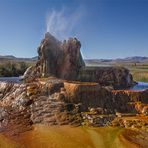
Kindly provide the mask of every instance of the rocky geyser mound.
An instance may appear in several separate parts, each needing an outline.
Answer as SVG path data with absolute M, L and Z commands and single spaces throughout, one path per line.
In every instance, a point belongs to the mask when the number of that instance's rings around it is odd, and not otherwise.
M 86 67 L 80 51 L 81 43 L 75 38 L 71 38 L 67 41 L 60 42 L 47 32 L 38 49 L 38 60 L 35 66 L 27 69 L 23 77 L 24 81 L 20 84 L 4 82 L 0 82 L 0 108 L 1 112 L 0 117 L 0 131 L 8 135 L 9 134 L 14 135 L 31 129 L 33 124 L 64 125 L 64 124 L 79 125 L 85 125 L 102 126 L 109 125 L 116 115 L 116 113 L 130 113 L 134 111 L 136 113 L 137 102 L 138 98 L 134 99 L 128 93 L 115 91 L 112 90 L 118 88 L 126 88 L 133 84 L 132 77 L 127 69 L 120 67 L 96 68 Z M 147 91 L 141 96 L 147 96 Z M 142 99 L 138 100 L 142 102 Z
M 27 82 L 29 82 L 38 77 L 47 77 L 52 76 L 56 77 L 60 79 L 67 80 L 79 81 L 88 82 L 96 82 L 102 85 L 106 86 L 111 85 L 115 88 L 126 88 L 132 85 L 133 83 L 132 77 L 128 70 L 122 67 L 105 67 L 101 68 L 97 67 L 98 68 L 90 67 L 86 67 L 80 51 L 81 45 L 80 41 L 76 38 L 69 38 L 67 41 L 65 40 L 62 42 L 58 40 L 49 33 L 48 32 L 45 34 L 45 38 L 41 41 L 39 48 L 38 46 L 38 60 L 35 67 L 32 67 L 28 68 L 23 77 L 26 81 Z
M 78 77 L 79 69 L 86 65 L 85 64 L 82 58 L 80 51 L 81 44 L 80 43 L 76 38 L 71 38 L 67 41 L 65 40 L 62 42 L 59 41 L 49 33 L 47 33 L 46 32 L 45 37 L 41 42 L 40 46 L 38 48 L 38 60 L 34 69 L 30 68 L 29 69 L 25 74 L 25 78 L 26 77 L 30 76 L 30 73 L 32 73 L 32 77 L 35 73 L 35 77 L 43 77 L 54 76 L 58 78 L 69 80 L 73 80 L 77 78 Z

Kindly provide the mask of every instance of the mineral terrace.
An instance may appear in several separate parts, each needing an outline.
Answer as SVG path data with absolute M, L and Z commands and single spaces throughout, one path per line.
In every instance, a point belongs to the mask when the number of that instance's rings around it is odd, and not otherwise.
M 0 132 L 6 135 L 15 135 L 32 129 L 32 125 L 36 124 L 59 125 L 68 125 L 68 124 L 76 126 L 84 125 L 93 126 L 119 126 L 148 132 L 148 90 L 138 91 L 127 90 L 133 83 L 132 76 L 127 69 L 120 67 L 86 67 L 80 51 L 81 43 L 75 38 L 71 38 L 62 42 L 58 40 L 47 32 L 38 49 L 38 61 L 34 67 L 29 67 L 24 74 L 22 83 L 18 83 L 0 82 Z

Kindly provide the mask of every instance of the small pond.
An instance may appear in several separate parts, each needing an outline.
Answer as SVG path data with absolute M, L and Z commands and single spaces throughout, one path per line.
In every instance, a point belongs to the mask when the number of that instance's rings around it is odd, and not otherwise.
M 134 90 L 141 90 L 148 89 L 148 82 L 136 82 L 138 83 L 131 88 L 129 89 Z
M 18 77 L 0 77 L 0 81 L 12 82 L 19 83 L 20 83 L 20 78 Z

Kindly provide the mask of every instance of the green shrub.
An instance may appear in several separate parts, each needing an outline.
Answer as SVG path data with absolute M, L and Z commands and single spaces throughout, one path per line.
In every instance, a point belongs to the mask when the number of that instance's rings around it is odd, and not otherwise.
M 23 74 L 25 71 L 29 66 L 30 65 L 24 62 L 16 62 L 18 63 L 11 62 L 7 62 L 5 63 L 0 65 L 0 77 L 13 77 L 23 75 Z

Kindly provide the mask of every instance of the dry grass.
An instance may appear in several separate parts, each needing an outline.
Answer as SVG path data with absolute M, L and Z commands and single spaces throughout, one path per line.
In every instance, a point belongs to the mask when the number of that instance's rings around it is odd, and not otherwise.
M 136 81 L 148 82 L 148 71 L 134 71 L 130 73 L 133 75 L 133 79 Z
M 148 65 L 147 64 L 143 65 L 135 65 L 137 66 L 129 65 L 123 65 L 130 70 L 130 72 L 133 76 L 134 81 L 137 81 L 148 82 Z
M 148 64 L 144 63 L 146 64 L 138 63 L 137 62 L 135 66 L 135 63 L 119 63 L 121 64 L 116 64 L 116 66 L 122 66 L 128 69 L 129 69 L 130 72 L 133 76 L 134 81 L 137 81 L 148 82 Z

